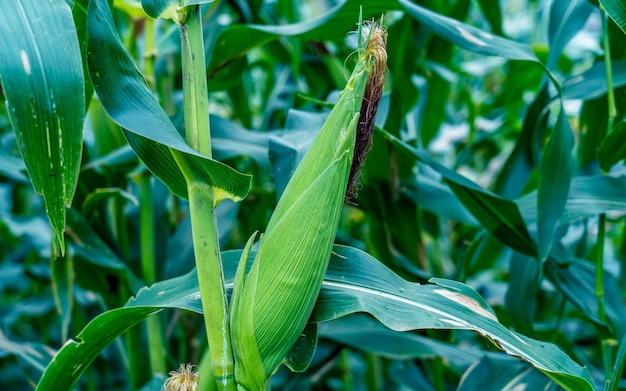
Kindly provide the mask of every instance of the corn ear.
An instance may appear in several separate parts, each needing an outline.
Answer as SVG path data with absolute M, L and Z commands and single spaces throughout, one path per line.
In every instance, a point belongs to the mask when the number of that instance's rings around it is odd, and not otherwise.
M 381 65 L 379 53 L 386 48 L 368 46 L 360 51 L 356 66 L 331 113 L 289 182 L 271 218 L 265 233 L 261 239 L 252 267 L 246 279 L 241 276 L 241 264 L 236 279 L 231 316 L 231 327 L 235 360 L 235 377 L 240 389 L 261 390 L 266 388 L 269 377 L 273 374 L 304 328 L 315 304 L 328 263 L 346 193 L 353 157 L 363 95 L 373 69 L 384 69 L 377 77 L 384 76 L 386 53 Z M 385 30 L 372 23 L 365 36 L 366 42 L 384 45 Z M 377 84 L 382 88 L 382 81 L 376 80 Z

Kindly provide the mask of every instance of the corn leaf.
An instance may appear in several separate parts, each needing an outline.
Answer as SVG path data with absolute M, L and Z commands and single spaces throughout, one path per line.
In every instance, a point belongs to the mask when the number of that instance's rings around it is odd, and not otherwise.
M 601 167 L 605 171 L 609 171 L 613 165 L 625 159 L 626 159 L 626 145 L 623 141 L 626 136 L 626 122 L 619 122 L 601 143 L 597 156 Z
M 626 33 L 626 3 L 621 0 L 599 0 L 600 3 L 610 17 L 623 32 Z
M 44 372 L 36 388 L 37 391 L 71 390 L 84 372 L 105 347 L 109 345 L 113 340 L 150 315 L 160 311 L 160 307 L 135 307 L 131 308 L 121 308 L 108 311 L 95 318 L 73 339 L 68 341 L 54 357 Z
M 591 217 L 603 213 L 613 213 L 621 215 L 626 214 L 626 199 L 623 198 L 626 193 L 626 177 L 616 177 L 600 175 L 582 176 L 573 178 L 571 184 L 565 205 L 564 212 L 559 221 L 561 223 L 567 223 L 582 218 Z M 516 202 L 526 223 L 531 224 L 537 221 L 537 192 L 534 191 L 515 201 Z
M 551 248 L 555 228 L 564 211 L 573 172 L 572 161 L 572 152 L 574 145 L 574 135 L 562 106 L 556 122 L 542 153 L 542 159 L 540 165 L 540 177 L 537 195 L 538 205 L 537 238 L 538 256 L 541 261 L 545 260 Z
M 77 183 L 82 149 L 82 128 L 85 108 L 84 78 L 79 44 L 70 8 L 65 0 L 39 2 L 20 0 L 0 2 L 0 34 L 4 37 L 0 42 L 0 77 L 7 100 L 8 112 L 30 179 L 36 192 L 43 195 L 48 216 L 60 248 L 64 250 L 65 208 L 71 204 Z
M 354 28 L 354 19 L 362 6 L 364 20 L 374 17 L 378 17 L 382 14 L 392 9 L 399 9 L 398 2 L 390 0 L 371 0 L 366 3 L 356 0 L 348 0 L 340 3 L 321 16 L 312 20 L 286 25 L 269 25 L 239 24 L 230 26 L 220 34 L 215 43 L 215 48 L 208 63 L 208 72 L 211 79 L 216 78 L 217 72 L 224 72 L 250 49 L 272 41 L 282 36 L 297 36 L 306 39 L 322 41 L 344 37 L 346 32 Z
M 599 61 L 584 72 L 578 75 L 572 77 L 563 83 L 561 92 L 564 99 L 578 99 L 589 100 L 597 98 L 607 94 L 606 65 L 604 61 Z M 626 60 L 618 60 L 612 62 L 612 72 L 613 88 L 623 87 L 626 83 Z
M 400 3 L 412 17 L 424 24 L 434 32 L 464 49 L 475 53 L 492 56 L 498 56 L 516 60 L 525 60 L 539 63 L 539 61 L 529 46 L 507 39 L 492 34 L 485 31 L 431 11 L 425 8 L 405 0 L 399 0 Z
M 243 199 L 248 193 L 251 183 L 251 177 L 240 173 L 226 165 L 201 155 L 187 145 L 153 95 L 138 70 L 130 55 L 123 46 L 117 33 L 108 4 L 105 0 L 94 0 L 89 3 L 88 18 L 89 42 L 89 68 L 94 87 L 105 110 L 117 124 L 121 126 L 133 150 L 153 173 L 166 184 L 173 193 L 183 198 L 187 198 L 187 185 L 183 175 L 170 150 L 178 151 L 192 170 L 214 189 L 216 202 L 226 198 L 236 201 Z
M 433 278 L 430 284 L 420 285 L 403 280 L 371 256 L 357 249 L 343 246 L 335 246 L 312 318 L 314 322 L 324 322 L 357 312 L 366 312 L 372 314 L 385 326 L 396 331 L 405 331 L 418 329 L 450 329 L 473 330 L 492 341 L 502 350 L 529 363 L 566 389 L 593 390 L 592 381 L 587 369 L 578 365 L 554 345 L 528 338 L 507 329 L 499 323 L 492 310 L 474 290 L 459 282 Z M 97 317 L 84 328 L 78 336 L 80 340 L 67 343 L 50 363 L 41 381 L 51 390 L 63 388 L 49 388 L 52 384 L 73 385 L 92 361 L 113 339 L 133 325 L 162 308 L 178 308 L 201 313 L 202 309 L 199 293 L 196 270 L 192 271 L 183 276 L 163 281 L 142 289 L 125 307 L 109 311 Z M 227 289 L 231 290 L 242 251 L 230 251 L 222 254 Z
M 522 218 L 517 205 L 513 202 L 482 188 L 468 179 L 445 167 L 422 151 L 412 147 L 384 130 L 378 130 L 396 147 L 436 170 L 445 180 L 457 197 L 469 212 L 494 236 L 512 248 L 527 255 L 536 256 L 536 247 L 526 228 L 525 222 Z
M 184 7 L 192 5 L 204 4 L 213 2 L 215 0 L 142 0 L 141 3 L 143 9 L 151 18 L 163 18 L 176 20 L 178 11 Z

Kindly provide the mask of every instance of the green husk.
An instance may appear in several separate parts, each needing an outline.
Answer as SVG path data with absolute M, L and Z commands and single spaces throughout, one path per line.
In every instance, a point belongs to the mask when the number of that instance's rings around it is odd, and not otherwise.
M 345 196 L 354 153 L 356 134 L 366 84 L 373 83 L 382 88 L 386 57 L 384 45 L 385 31 L 374 23 L 367 25 L 366 48 L 359 50 L 357 64 L 331 113 L 288 184 L 271 218 L 266 231 L 260 242 L 253 264 L 247 279 L 238 276 L 235 287 L 236 297 L 232 304 L 231 325 L 235 358 L 235 377 L 240 389 L 256 390 L 265 389 L 269 378 L 275 371 L 304 328 L 315 304 L 328 263 Z

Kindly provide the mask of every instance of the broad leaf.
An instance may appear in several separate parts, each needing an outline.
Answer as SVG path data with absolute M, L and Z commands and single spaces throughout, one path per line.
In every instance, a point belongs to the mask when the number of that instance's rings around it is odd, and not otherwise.
M 528 362 L 565 388 L 584 390 L 592 390 L 592 382 L 587 369 L 579 366 L 554 345 L 530 339 L 507 329 L 499 323 L 493 311 L 475 291 L 462 283 L 440 279 L 431 279 L 432 284 L 422 285 L 405 281 L 368 254 L 354 248 L 335 245 L 328 270 L 311 320 L 316 323 L 331 320 L 356 312 L 368 312 L 389 328 L 398 331 L 431 328 L 473 330 L 486 337 L 507 353 Z M 129 301 L 125 307 L 106 312 L 93 320 L 79 335 L 79 342 L 72 341 L 64 346 L 47 368 L 38 389 L 47 390 L 54 382 L 71 387 L 105 346 L 118 335 L 161 308 L 180 308 L 200 313 L 202 309 L 197 282 L 197 275 L 195 269 L 186 275 L 157 283 L 148 288 L 142 288 L 135 297 Z M 227 287 L 231 289 L 241 250 L 223 253 L 224 271 Z
M 159 311 L 159 307 L 136 307 L 132 308 L 121 308 L 108 311 L 93 319 L 73 340 L 69 340 L 55 356 L 46 369 L 35 390 L 44 391 L 71 390 L 84 372 L 98 355 L 115 339 L 148 316 Z
M 71 204 L 77 183 L 82 149 L 82 129 L 85 107 L 83 70 L 79 45 L 71 11 L 66 1 L 60 0 L 39 2 L 20 0 L 0 2 L 0 35 L 4 37 L 0 42 L 0 78 L 6 95 L 8 111 L 29 176 L 36 192 L 43 195 L 48 215 L 60 247 L 64 249 L 65 208 Z
M 183 198 L 187 198 L 187 186 L 182 173 L 173 156 L 175 151 L 195 173 L 203 178 L 214 190 L 216 202 L 226 198 L 237 201 L 243 199 L 248 193 L 251 183 L 251 177 L 240 173 L 221 163 L 201 155 L 187 145 L 156 100 L 138 70 L 131 57 L 124 47 L 117 33 L 108 4 L 105 0 L 95 0 L 90 2 L 88 16 L 89 44 L 89 68 L 94 86 L 103 106 L 112 119 L 125 130 L 125 134 L 132 148 L 151 171 L 168 186 L 173 193 Z
M 459 282 L 434 278 L 429 281 L 434 284 L 422 285 L 407 282 L 400 278 L 368 254 L 350 247 L 335 246 L 334 252 L 312 320 L 323 321 L 334 319 L 355 312 L 368 312 L 388 327 L 397 331 L 404 331 L 424 328 L 473 330 L 493 341 L 498 347 L 509 354 L 527 361 L 555 381 L 566 388 L 585 390 L 592 390 L 592 381 L 586 368 L 582 368 L 554 345 L 534 340 L 508 330 L 499 323 L 492 310 L 474 290 Z

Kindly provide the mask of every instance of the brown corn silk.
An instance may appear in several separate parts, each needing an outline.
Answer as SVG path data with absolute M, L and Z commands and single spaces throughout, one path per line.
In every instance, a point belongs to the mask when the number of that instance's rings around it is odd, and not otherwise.
M 370 38 L 364 55 L 368 59 L 373 61 L 373 65 L 372 70 L 368 77 L 363 96 L 356 136 L 354 153 L 346 193 L 346 202 L 355 199 L 358 195 L 358 191 L 361 187 L 360 178 L 361 169 L 372 146 L 372 135 L 375 124 L 375 120 L 383 90 L 386 68 L 387 57 L 386 48 L 387 33 L 385 27 L 373 22 L 367 22 L 363 24 L 362 33 L 364 39 Z

